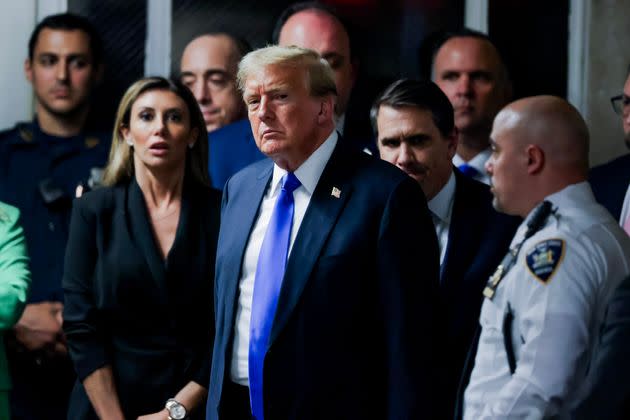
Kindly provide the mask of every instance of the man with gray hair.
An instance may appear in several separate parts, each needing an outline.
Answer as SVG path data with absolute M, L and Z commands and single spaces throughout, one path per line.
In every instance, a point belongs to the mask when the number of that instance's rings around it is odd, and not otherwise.
M 416 182 L 396 168 L 340 143 L 333 116 L 337 92 L 330 67 L 316 52 L 300 48 L 272 46 L 249 53 L 239 64 L 238 78 L 257 145 L 270 159 L 252 165 L 233 176 L 224 188 L 221 232 L 218 245 L 215 296 L 217 323 L 207 410 L 207 419 L 358 419 L 373 418 L 390 419 L 431 417 L 434 355 L 439 341 L 434 336 L 439 264 L 437 240 L 422 191 Z

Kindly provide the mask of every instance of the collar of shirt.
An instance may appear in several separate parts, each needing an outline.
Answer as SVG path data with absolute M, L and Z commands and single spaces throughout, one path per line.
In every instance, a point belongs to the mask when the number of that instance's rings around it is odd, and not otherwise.
M 440 221 L 449 225 L 452 212 L 452 208 L 454 199 L 455 187 L 456 182 L 454 173 L 451 173 L 449 179 L 442 189 L 428 202 L 428 206 L 432 213 L 439 218 Z
M 571 184 L 561 190 L 547 196 L 545 200 L 549 201 L 553 204 L 553 209 L 558 209 L 560 214 L 568 216 L 575 212 L 582 213 L 586 208 L 590 212 L 594 220 L 600 220 L 603 215 L 603 209 L 599 211 L 592 207 L 595 201 L 589 182 L 584 181 L 575 184 Z M 525 218 L 519 227 L 512 242 L 513 245 L 521 241 L 527 229 L 527 225 L 533 215 L 536 205 Z M 555 219 L 550 216 L 543 227 L 547 226 Z
M 338 140 L 338 133 L 334 130 L 326 140 L 298 167 L 294 173 L 302 185 L 298 189 L 305 189 L 308 195 L 312 195 L 324 169 L 333 152 Z M 273 174 L 271 184 L 271 196 L 275 195 L 279 190 L 282 177 L 288 172 L 281 168 L 274 163 Z
M 589 183 L 585 181 L 569 185 L 561 190 L 554 193 L 546 197 L 545 200 L 549 201 L 553 204 L 553 208 L 561 209 L 562 213 L 567 214 L 574 208 L 584 209 L 591 205 L 595 200 Z M 531 217 L 532 212 L 527 216 L 526 220 Z
M 485 165 L 486 161 L 489 159 L 492 152 L 490 148 L 488 148 L 477 154 L 474 158 L 467 162 L 462 159 L 458 154 L 455 154 L 452 161 L 455 166 L 458 167 L 463 164 L 466 163 L 476 169 L 482 174 L 486 174 Z

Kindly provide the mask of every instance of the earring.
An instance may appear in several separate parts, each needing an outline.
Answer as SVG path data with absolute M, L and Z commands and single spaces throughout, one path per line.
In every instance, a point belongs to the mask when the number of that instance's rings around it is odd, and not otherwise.
M 126 140 L 126 141 L 129 146 L 129 147 L 133 147 L 133 141 L 129 139 Z

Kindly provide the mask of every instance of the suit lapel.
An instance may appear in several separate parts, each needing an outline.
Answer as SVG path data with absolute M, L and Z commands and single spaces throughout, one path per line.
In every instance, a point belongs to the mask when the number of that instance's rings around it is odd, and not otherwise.
M 455 167 L 456 183 L 454 200 L 446 254 L 441 269 L 441 282 L 443 285 L 448 284 L 448 279 L 452 277 L 458 278 L 460 276 L 452 274 L 459 270 L 466 270 L 477 247 L 470 245 L 478 243 L 477 237 L 478 223 L 473 223 L 477 218 L 475 214 L 476 208 L 475 198 L 467 193 L 466 180 Z
M 221 224 L 223 229 L 230 229 L 230 234 L 223 233 L 220 238 L 231 238 L 227 249 L 236 251 L 224 253 L 226 261 L 221 264 L 232 269 L 226 270 L 231 275 L 223 280 L 225 289 L 223 302 L 226 306 L 224 325 L 226 331 L 230 331 L 231 337 L 234 320 L 234 312 L 237 305 L 237 292 L 245 250 L 249 237 L 254 225 L 264 193 L 272 175 L 273 165 L 270 161 L 268 166 L 261 172 L 254 182 L 244 184 L 242 189 L 238 189 L 238 195 L 233 196 L 233 204 L 230 204 L 230 211 L 222 214 L 231 214 L 230 219 L 224 219 Z
M 165 280 L 166 276 L 164 263 L 158 252 L 153 233 L 150 225 L 149 218 L 142 192 L 135 179 L 130 182 L 128 189 L 128 210 L 130 225 L 130 230 L 133 234 L 133 239 L 139 252 L 144 258 L 149 268 L 158 288 L 162 292 L 161 296 L 167 296 Z
M 288 260 L 268 345 L 274 342 L 280 332 L 286 324 L 298 301 L 326 241 L 351 193 L 351 186 L 343 172 L 345 166 L 341 163 L 343 151 L 338 144 L 323 172 L 312 196 L 303 220 L 300 227 Z

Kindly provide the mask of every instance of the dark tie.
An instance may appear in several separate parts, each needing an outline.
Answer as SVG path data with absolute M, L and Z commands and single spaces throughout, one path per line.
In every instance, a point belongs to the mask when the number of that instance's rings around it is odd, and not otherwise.
M 250 400 L 253 417 L 257 420 L 263 420 L 263 368 L 265 355 L 274 316 L 285 270 L 290 242 L 291 231 L 294 212 L 294 204 L 293 191 L 301 185 L 293 173 L 289 172 L 282 178 L 282 188 L 278 198 L 262 244 L 258 260 L 255 278 L 250 325 L 249 358 L 248 356 Z
M 475 168 L 467 163 L 464 163 L 460 165 L 459 164 L 458 168 L 464 175 L 473 179 L 480 175 L 480 171 Z

